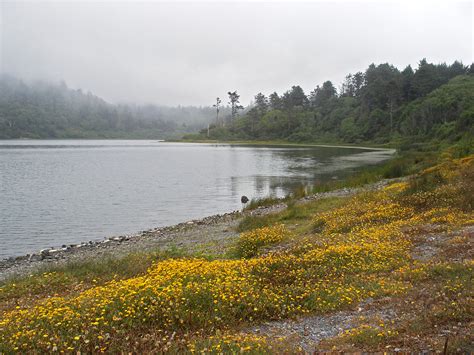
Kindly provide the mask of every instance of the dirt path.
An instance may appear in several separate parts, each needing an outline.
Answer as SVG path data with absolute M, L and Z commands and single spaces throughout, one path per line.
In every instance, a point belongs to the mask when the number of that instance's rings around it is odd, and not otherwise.
M 370 307 L 373 299 L 368 299 L 360 304 L 355 310 L 349 311 L 340 311 L 332 314 L 308 316 L 292 320 L 288 320 L 265 323 L 259 326 L 253 327 L 244 331 L 244 333 L 268 335 L 270 338 L 285 337 L 289 339 L 306 353 L 313 353 L 318 351 L 318 344 L 322 340 L 334 337 L 347 330 L 352 328 L 357 325 L 361 317 L 367 319 L 372 318 L 381 320 L 385 322 L 396 317 L 396 312 L 389 307 L 377 308 Z

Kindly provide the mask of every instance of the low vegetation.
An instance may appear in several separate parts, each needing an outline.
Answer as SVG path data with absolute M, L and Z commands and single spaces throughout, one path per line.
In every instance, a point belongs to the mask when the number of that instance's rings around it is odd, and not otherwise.
M 285 199 L 286 207 L 282 212 L 263 215 L 250 215 L 243 217 L 238 226 L 237 225 L 237 230 L 241 232 L 250 231 L 255 229 L 280 223 L 291 223 L 294 230 L 295 228 L 295 223 L 307 221 L 306 220 L 310 217 L 315 214 L 341 205 L 342 204 L 347 202 L 347 198 L 341 197 L 337 197 L 333 198 L 326 198 L 322 200 L 310 201 L 303 203 L 298 203 L 296 199 L 291 198 Z M 304 224 L 299 224 L 299 228 L 296 228 L 299 233 L 304 228 L 308 229 L 308 225 Z
M 336 198 L 291 205 L 286 211 L 248 221 L 239 227 L 244 231 L 236 242 L 237 253 L 228 258 L 206 259 L 190 255 L 146 254 L 121 260 L 125 262 L 102 261 L 96 266 L 58 269 L 54 272 L 6 281 L 1 287 L 0 352 L 124 351 L 208 352 L 301 352 L 297 340 L 259 336 L 244 331 L 250 325 L 311 314 L 322 314 L 353 308 L 366 299 L 385 300 L 389 298 L 403 310 L 398 322 L 383 325 L 366 322 L 325 343 L 328 348 L 378 350 L 388 346 L 404 346 L 414 332 L 431 339 L 429 326 L 465 328 L 472 320 L 472 255 L 462 230 L 474 223 L 471 194 L 474 156 L 457 160 L 445 155 L 440 163 L 405 181 L 394 183 L 380 190 L 361 193 L 351 198 Z M 433 256 L 419 257 L 416 251 L 432 233 L 449 236 L 443 261 Z M 414 311 L 421 300 L 410 299 L 419 292 L 420 284 L 424 287 L 432 306 L 427 313 L 417 313 L 416 322 L 407 322 L 402 316 Z M 456 346 L 467 352 L 468 336 L 460 331 L 456 338 Z M 421 348 L 431 342 L 418 339 Z M 462 253 L 456 255 L 455 248 L 462 248 Z
M 66 294 L 79 293 L 89 288 L 104 284 L 112 280 L 124 279 L 143 274 L 155 261 L 179 257 L 183 257 L 187 254 L 182 250 L 172 248 L 165 251 L 151 251 L 136 253 L 132 253 L 122 257 L 110 257 L 89 260 L 71 261 L 64 265 L 50 266 L 45 267 L 25 277 L 11 277 L 6 284 L 2 286 L 0 293 L 0 311 L 12 309 L 18 306 L 27 306 L 39 298 Z
M 258 255 L 263 247 L 270 246 L 282 242 L 286 238 L 290 237 L 288 232 L 283 224 L 282 224 L 271 227 L 265 227 L 254 229 L 248 232 L 242 233 L 239 237 L 236 249 L 237 255 L 244 258 L 249 258 Z

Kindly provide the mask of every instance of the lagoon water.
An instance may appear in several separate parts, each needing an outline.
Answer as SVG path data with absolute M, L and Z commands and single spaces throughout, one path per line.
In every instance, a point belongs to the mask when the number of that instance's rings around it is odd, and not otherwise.
M 220 144 L 169 143 L 153 141 L 80 140 L 9 140 L 0 142 L 0 259 L 35 252 L 39 249 L 102 239 L 114 235 L 121 235 L 155 227 L 169 225 L 213 214 L 227 212 L 241 208 L 240 197 L 258 198 L 271 195 L 283 196 L 299 185 L 310 185 L 345 176 L 369 164 L 377 164 L 389 157 L 393 152 L 380 150 L 364 150 L 353 148 L 317 147 L 247 146 Z

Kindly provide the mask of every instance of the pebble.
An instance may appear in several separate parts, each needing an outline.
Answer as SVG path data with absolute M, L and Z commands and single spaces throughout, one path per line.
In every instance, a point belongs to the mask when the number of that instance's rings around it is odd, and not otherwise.
M 49 248 L 47 249 L 43 249 L 39 251 L 40 255 L 44 256 L 49 255 L 50 250 Z

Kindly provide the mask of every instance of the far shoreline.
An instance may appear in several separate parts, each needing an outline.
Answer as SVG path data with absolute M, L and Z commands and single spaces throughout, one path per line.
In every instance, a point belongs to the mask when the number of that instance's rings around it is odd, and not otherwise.
M 23 141 L 150 141 L 158 143 L 179 143 L 202 144 L 244 145 L 253 146 L 271 146 L 294 147 L 310 147 L 333 148 L 359 149 L 370 150 L 379 150 L 396 151 L 397 149 L 395 144 L 376 144 L 364 143 L 362 145 L 347 143 L 322 142 L 318 143 L 291 142 L 283 140 L 225 140 L 205 139 L 201 140 L 193 139 L 177 139 L 155 138 L 98 138 L 100 137 L 90 138 L 79 137 L 75 138 L 71 137 L 67 138 L 56 138 L 52 137 L 48 138 L 31 138 L 22 137 L 18 138 L 0 138 L 0 142 Z
M 87 138 L 81 137 L 75 138 L 69 137 L 71 138 L 29 138 L 22 137 L 18 138 L 1 138 L 0 142 L 23 141 L 109 141 L 150 141 L 160 143 L 179 143 L 202 144 L 217 144 L 228 145 L 251 146 L 270 146 L 293 147 L 313 147 L 332 148 L 355 149 L 381 151 L 397 151 L 396 145 L 392 144 L 378 144 L 364 143 L 362 145 L 340 142 L 321 142 L 317 143 L 303 142 L 291 142 L 283 140 L 221 140 L 203 139 L 205 140 L 181 139 L 151 138 Z
M 207 144 L 241 145 L 254 146 L 271 146 L 294 147 L 314 147 L 333 148 L 356 149 L 366 150 L 383 151 L 392 151 L 396 152 L 396 146 L 392 145 L 374 144 L 375 145 L 368 144 L 360 145 L 344 143 L 304 143 L 292 142 L 277 140 L 264 141 L 262 140 L 238 140 L 234 141 L 230 140 L 189 140 L 183 139 L 181 140 L 165 140 L 162 142 L 175 143 L 189 143 L 196 144 L 200 143 Z

